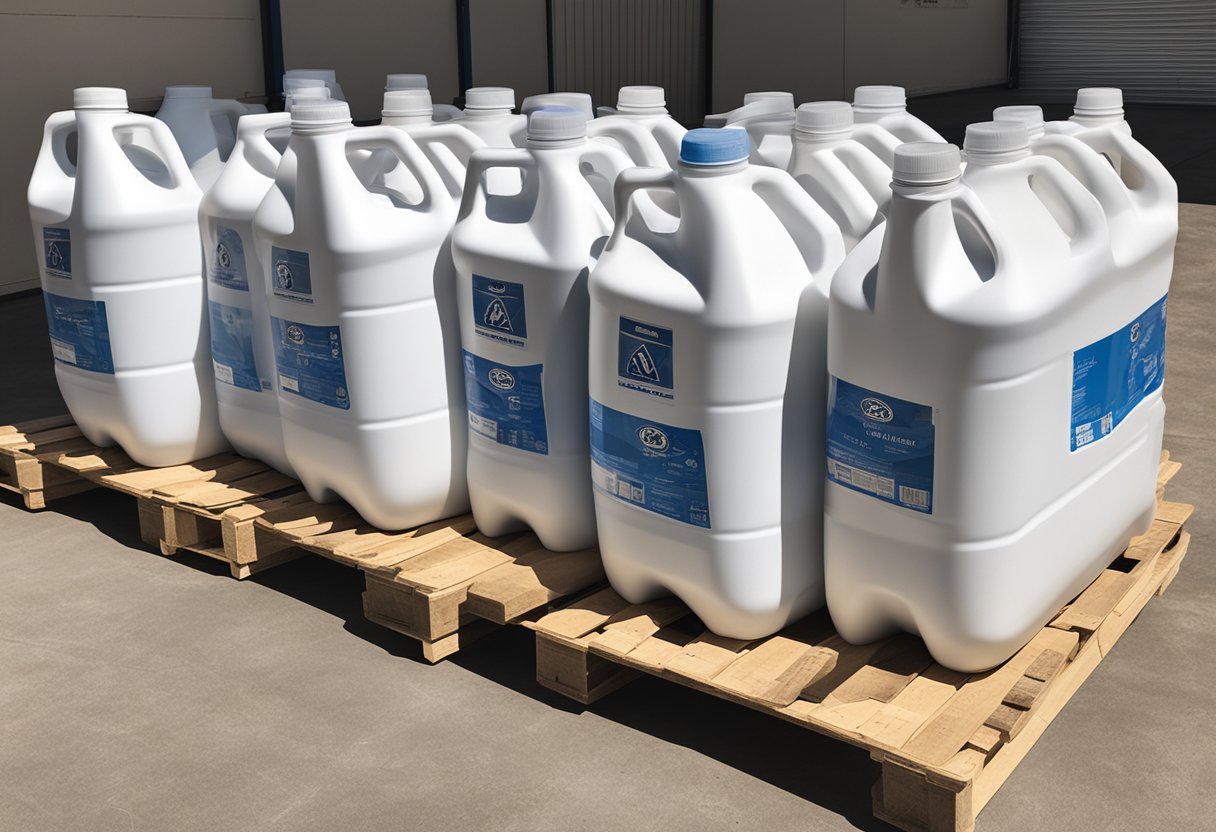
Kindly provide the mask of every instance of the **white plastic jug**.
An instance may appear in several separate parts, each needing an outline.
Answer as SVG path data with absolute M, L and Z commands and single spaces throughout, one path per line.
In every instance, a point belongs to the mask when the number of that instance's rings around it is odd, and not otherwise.
M 166 86 L 163 102 L 155 117 L 168 125 L 200 187 L 205 191 L 215 182 L 235 143 L 235 126 L 238 119 L 250 112 L 246 104 L 230 99 L 213 99 L 211 86 Z
M 1045 132 L 1041 108 L 1035 106 L 998 107 L 994 112 L 994 121 L 1014 121 L 1027 127 L 1033 153 L 1056 159 L 1098 199 L 1110 223 L 1113 251 L 1116 262 L 1120 267 L 1141 269 L 1154 280 L 1168 281 L 1172 268 L 1172 254 L 1177 234 L 1177 186 L 1165 166 L 1132 136 L 1126 122 L 1117 121 L 1071 133 Z
M 556 551 L 578 550 L 595 544 L 595 523 L 588 472 L 587 381 L 587 274 L 612 226 L 611 216 L 585 177 L 584 167 L 611 180 L 632 164 L 620 150 L 585 140 L 586 121 L 578 111 L 542 109 L 531 114 L 527 149 L 485 149 L 474 154 L 451 246 L 459 275 L 458 292 L 468 412 L 469 446 L 468 478 L 473 515 L 480 531 L 493 537 L 530 526 L 546 548 Z M 510 197 L 488 193 L 487 174 L 503 166 L 522 173 L 523 191 Z
M 793 147 L 788 170 L 795 179 L 839 226 L 848 252 L 885 217 L 891 198 L 891 170 L 881 158 L 854 137 L 853 112 L 849 103 L 827 101 L 804 104 L 797 109 L 797 121 L 792 134 Z M 888 134 L 885 140 L 890 143 L 892 156 L 899 141 Z
M 429 83 L 426 74 L 415 74 L 399 73 L 397 74 L 389 74 L 386 78 L 385 92 L 404 90 L 422 90 L 427 92 L 429 97 Z M 432 109 L 432 117 L 435 122 L 447 121 L 461 117 L 463 113 L 460 109 L 450 104 L 433 104 Z
M 1160 395 L 1166 284 L 1114 263 L 1107 219 L 1096 199 L 1055 160 L 1027 154 L 1028 133 L 1012 140 L 1004 125 L 978 125 L 969 130 L 967 173 L 960 181 L 957 149 L 941 144 L 906 144 L 897 152 L 891 212 L 886 224 L 855 247 L 833 280 L 828 362 L 833 381 L 828 429 L 828 485 L 825 503 L 825 564 L 829 608 L 842 637 L 864 643 L 898 629 L 920 632 L 935 660 L 959 671 L 978 672 L 1005 660 L 1094 578 L 1153 517 L 1163 411 Z
M 271 186 L 289 134 L 290 116 L 282 113 L 243 116 L 238 123 L 236 144 L 219 177 L 203 198 L 198 215 L 202 233 L 211 336 L 211 351 L 221 428 L 238 453 L 261 460 L 289 476 L 296 476 L 286 455 L 275 385 L 275 351 L 268 302 L 266 271 L 258 260 L 252 225 L 254 214 Z
M 443 255 L 456 207 L 438 175 L 408 134 L 388 126 L 352 129 L 349 108 L 342 102 L 297 105 L 292 114 L 292 134 L 272 186 L 253 219 L 259 255 L 268 272 L 270 314 L 275 343 L 278 395 L 288 459 L 314 501 L 342 496 L 371 524 L 386 529 L 410 528 L 467 510 L 464 466 L 466 438 L 455 310 L 446 308 L 435 288 L 453 282 L 450 260 Z M 351 167 L 347 154 L 362 150 L 391 150 L 422 185 L 421 200 L 413 204 L 401 195 L 368 192 Z
M 338 82 L 336 76 L 336 70 L 326 68 L 324 69 L 292 69 L 285 72 L 283 80 L 284 91 L 301 82 L 308 86 L 308 81 L 320 81 L 328 88 L 333 99 L 345 101 L 345 96 L 341 86 Z
M 1073 116 L 1067 121 L 1050 122 L 1045 126 L 1047 132 L 1077 135 L 1092 129 L 1112 128 L 1131 136 L 1131 127 L 1125 119 L 1122 90 L 1118 88 L 1102 87 L 1082 88 L 1077 91 Z
M 399 129 L 411 136 L 441 176 L 455 204 L 462 196 L 468 162 L 473 152 L 486 146 L 481 139 L 458 123 L 434 123 L 430 93 L 425 90 L 415 88 L 388 91 L 384 95 L 381 124 Z M 385 187 L 420 199 L 422 186 L 394 153 L 382 149 L 369 154 L 369 161 L 357 163 L 361 180 L 373 187 Z
M 611 585 L 629 602 L 641 603 L 672 591 L 718 635 L 742 639 L 763 638 L 822 604 L 822 449 L 826 386 L 826 335 L 829 280 L 845 253 L 837 225 L 784 171 L 748 164 L 749 142 L 744 130 L 696 129 L 686 135 L 678 171 L 631 170 L 617 179 L 617 222 L 610 243 L 591 274 L 590 390 L 592 474 L 601 553 Z M 679 205 L 680 223 L 674 232 L 649 227 L 634 209 L 635 194 L 655 188 L 672 191 Z
M 751 139 L 752 145 L 750 156 L 752 163 L 787 169 L 789 165 L 792 148 L 791 132 L 795 121 L 795 105 L 793 93 L 772 91 L 749 93 L 745 95 L 743 106 L 722 114 L 706 115 L 704 122 L 704 127 L 740 127 L 746 129 Z
M 641 126 L 652 134 L 662 150 L 669 169 L 674 168 L 678 162 L 680 147 L 686 129 L 672 118 L 667 111 L 664 88 L 657 86 L 635 85 L 620 87 L 616 108 L 600 107 L 600 117 L 594 122 L 599 130 L 607 130 L 614 121 L 624 120 Z
M 488 147 L 505 148 L 525 146 L 528 116 L 512 113 L 515 106 L 515 94 L 512 89 L 504 87 L 479 87 L 466 90 L 465 107 L 460 124 L 481 139 Z M 490 172 L 490 188 L 492 194 L 501 195 L 516 193 L 520 190 L 520 175 L 518 170 L 498 169 Z
M 903 142 L 944 142 L 943 138 L 927 124 L 907 111 L 905 89 L 899 86 L 869 85 L 855 88 L 853 101 L 854 119 L 857 124 L 875 124 L 883 128 Z M 868 134 L 859 133 L 859 139 L 868 140 Z
M 51 115 L 27 193 L 59 389 L 82 434 L 99 446 L 118 444 L 138 463 L 149 466 L 178 465 L 222 451 L 226 446 L 218 422 L 212 377 L 197 213 L 201 193 L 168 127 L 161 121 L 128 112 L 126 93 L 122 89 L 90 87 L 73 91 L 74 110 Z M 68 156 L 68 140 L 75 134 L 77 148 L 75 163 Z
M 286 92 L 284 98 L 284 111 L 290 113 L 297 103 L 308 101 L 313 102 L 331 100 L 330 90 L 318 81 L 317 85 L 297 87 Z

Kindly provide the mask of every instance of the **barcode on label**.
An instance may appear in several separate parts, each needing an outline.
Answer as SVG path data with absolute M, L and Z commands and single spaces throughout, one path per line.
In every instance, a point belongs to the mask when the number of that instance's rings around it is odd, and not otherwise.
M 899 486 L 899 498 L 900 502 L 906 505 L 921 508 L 928 508 L 929 504 L 929 494 L 928 490 L 911 488 L 906 486 Z
M 873 493 L 881 497 L 894 498 L 895 484 L 893 479 L 879 476 L 852 466 L 847 465 L 835 460 L 828 460 L 829 472 L 832 477 L 843 483 L 850 484 L 859 489 Z
M 74 346 L 52 339 L 51 341 L 53 356 L 57 359 L 66 363 L 72 364 L 76 364 L 76 352 Z

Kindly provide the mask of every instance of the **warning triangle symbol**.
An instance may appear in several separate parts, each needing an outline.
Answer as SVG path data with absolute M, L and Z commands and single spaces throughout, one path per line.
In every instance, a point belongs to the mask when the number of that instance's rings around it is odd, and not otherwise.
M 627 365 L 630 374 L 637 377 L 656 383 L 660 383 L 660 377 L 655 363 L 646 346 L 643 344 L 636 349 L 631 356 Z
M 484 325 L 507 332 L 513 332 L 512 324 L 505 303 L 499 298 L 494 298 L 487 306 L 483 317 Z

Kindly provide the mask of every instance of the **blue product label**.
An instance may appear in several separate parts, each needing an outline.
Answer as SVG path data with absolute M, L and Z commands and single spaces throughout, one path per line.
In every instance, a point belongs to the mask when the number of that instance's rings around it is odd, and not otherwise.
M 53 277 L 71 279 L 72 267 L 70 233 L 69 229 L 47 227 L 43 233 L 45 270 L 48 276 Z
M 599 492 L 676 521 L 707 529 L 711 527 L 702 432 L 644 419 L 612 409 L 592 399 L 590 403 L 590 437 L 593 485 Z
M 516 366 L 489 361 L 463 350 L 469 429 L 500 444 L 547 456 L 548 451 L 542 380 L 543 364 Z
M 313 303 L 309 256 L 307 252 L 291 250 L 272 245 L 272 278 L 273 292 L 275 296 L 307 303 Z
M 260 391 L 264 388 L 255 364 L 252 333 L 252 315 L 250 310 L 210 302 L 210 329 L 213 364 L 215 377 L 224 383 L 248 390 Z
M 618 385 L 630 389 L 667 399 L 673 399 L 673 334 L 672 329 L 638 321 L 622 316 L 619 320 L 618 349 Z
M 1114 333 L 1074 353 L 1070 443 L 1071 452 L 1101 439 L 1113 431 L 1142 400 L 1162 386 L 1165 366 L 1167 294 L 1130 323 Z
M 893 397 L 855 385 L 832 376 L 827 427 L 827 478 L 848 488 L 871 495 L 883 501 L 925 513 L 932 513 L 935 429 L 931 407 Z
M 527 336 L 524 291 L 523 284 L 497 280 L 474 274 L 472 278 L 472 304 L 475 328 L 478 335 L 517 347 L 524 347 Z
M 217 243 L 212 254 L 209 275 L 210 280 L 217 285 L 239 291 L 248 291 L 247 269 L 243 242 L 240 236 L 235 230 L 222 226 L 217 226 Z M 307 255 L 304 255 L 307 269 Z
M 279 387 L 284 391 L 336 408 L 349 409 L 350 403 L 345 373 L 339 326 L 315 326 L 272 317 Z
M 64 297 L 44 292 L 44 303 L 47 315 L 52 350 L 55 360 L 84 370 L 114 375 L 114 364 L 111 351 L 105 303 L 100 301 L 82 300 Z

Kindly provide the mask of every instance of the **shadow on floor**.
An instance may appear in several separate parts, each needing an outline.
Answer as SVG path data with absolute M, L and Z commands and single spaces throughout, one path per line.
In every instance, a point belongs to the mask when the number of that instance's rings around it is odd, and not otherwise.
M 865 751 L 764 714 L 654 677 L 642 676 L 599 702 L 586 707 L 540 686 L 535 680 L 535 642 L 531 630 L 508 626 L 445 660 L 516 692 L 565 711 L 589 713 L 693 751 L 842 816 L 856 828 L 868 832 L 885 832 L 896 828 L 872 817 L 870 790 L 880 771 Z

